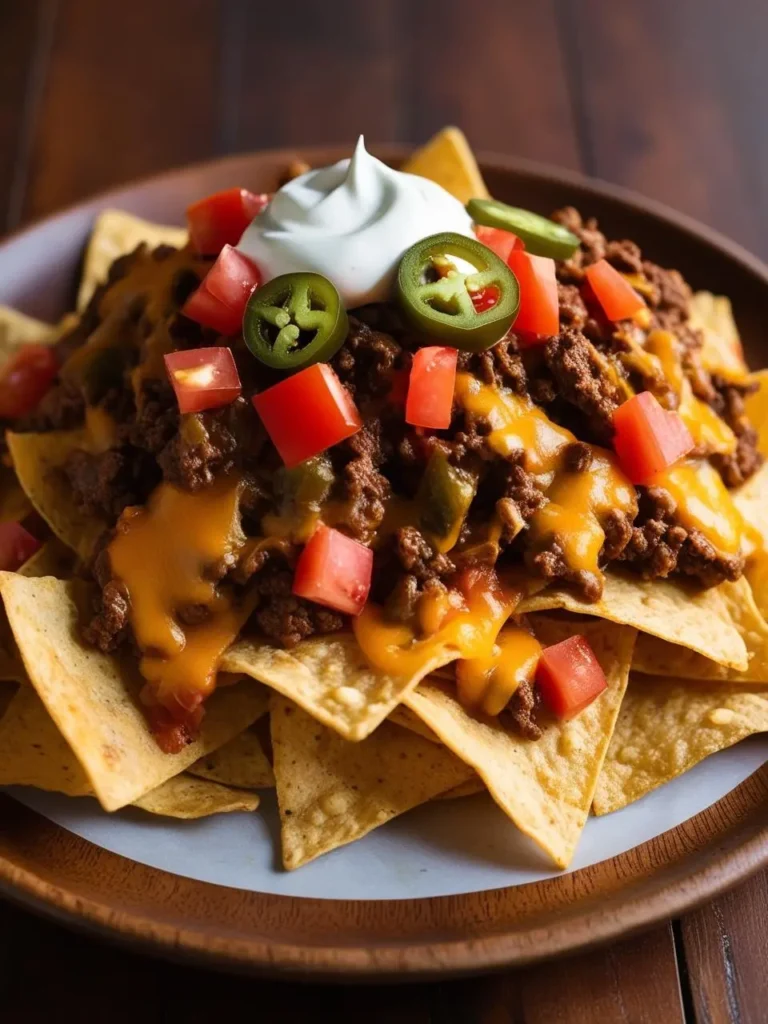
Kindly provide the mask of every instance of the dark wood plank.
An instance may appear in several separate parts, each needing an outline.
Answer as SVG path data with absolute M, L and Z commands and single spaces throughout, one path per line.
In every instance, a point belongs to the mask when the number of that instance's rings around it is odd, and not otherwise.
M 762 254 L 768 254 L 765 220 L 760 220 L 759 184 L 768 164 L 768 143 L 756 142 L 768 80 L 768 68 L 758 49 L 768 30 L 768 6 L 755 0 L 733 6 L 714 0 L 647 0 L 643 3 L 606 4 L 600 0 L 561 0 L 565 37 L 570 48 L 577 90 L 583 101 L 582 116 L 587 170 L 600 176 L 637 189 L 701 219 Z
M 19 3 L 12 0 L 0 0 L 0 232 L 14 227 L 18 212 L 18 201 L 25 179 L 28 135 L 34 118 L 38 83 L 44 71 L 47 51 L 44 29 L 51 16 L 52 5 L 42 0 Z
M 733 1021 L 749 1024 L 765 1021 L 768 1010 L 768 973 L 766 969 L 766 940 L 768 916 L 768 877 L 763 873 L 737 890 L 718 899 L 682 920 L 681 926 L 688 977 L 697 1020 L 709 1024 L 726 1024 Z
M 418 143 L 448 122 L 462 126 L 476 147 L 579 168 L 580 160 L 559 36 L 554 0 L 541 0 L 535 3 L 511 3 L 507 0 L 488 0 L 480 7 L 442 0 L 424 0 L 420 4 L 404 4 L 402 32 L 407 52 L 402 66 L 403 138 Z
M 398 134 L 398 111 L 401 95 L 399 2 L 368 4 L 352 0 L 334 0 L 330 4 L 300 3 L 247 4 L 242 21 L 242 41 L 264 39 L 255 56 L 248 49 L 239 83 L 239 117 L 233 142 L 238 149 L 256 149 L 270 146 L 350 141 L 362 132 L 371 141 L 394 141 Z
M 435 1020 L 443 1024 L 460 1024 L 471 1021 L 525 1024 L 591 1024 L 595 1021 L 605 1024 L 675 1024 L 684 1022 L 671 925 L 667 925 L 608 948 L 501 976 L 466 982 L 438 996 Z
M 50 71 L 47 77 L 31 158 L 29 182 L 24 211 L 26 218 L 45 214 L 70 202 L 124 180 L 211 155 L 217 143 L 218 80 L 221 18 L 219 5 L 203 0 L 136 0 L 123 4 L 108 4 L 100 0 L 68 0 L 59 7 Z

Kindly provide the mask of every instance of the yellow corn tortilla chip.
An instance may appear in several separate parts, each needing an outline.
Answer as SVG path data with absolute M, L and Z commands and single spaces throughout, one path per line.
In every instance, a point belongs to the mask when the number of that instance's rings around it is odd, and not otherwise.
M 646 581 L 634 576 L 610 572 L 606 574 L 602 599 L 595 603 L 582 602 L 567 590 L 552 589 L 527 598 L 520 604 L 519 613 L 563 609 L 569 612 L 593 616 L 629 626 L 693 650 L 718 663 L 740 671 L 747 669 L 748 659 L 745 643 L 730 615 L 720 587 L 702 591 L 677 582 L 662 579 Z
M 89 781 L 72 750 L 57 729 L 39 697 L 30 686 L 17 692 L 0 724 L 0 785 L 26 785 L 71 796 L 88 796 L 94 794 Z M 134 805 L 155 814 L 184 819 L 195 818 L 228 811 L 253 810 L 258 806 L 259 798 L 253 794 L 240 792 L 212 783 L 190 777 L 181 773 L 136 801 Z
M 752 588 L 756 604 L 764 616 L 768 616 L 768 518 L 765 513 L 768 506 L 768 461 L 760 468 L 746 483 L 732 493 L 734 503 L 746 522 L 756 533 L 762 544 L 747 560 L 745 575 Z
M 164 243 L 181 249 L 186 243 L 188 238 L 186 229 L 156 224 L 123 211 L 108 209 L 99 214 L 95 222 L 86 252 L 76 307 L 79 313 L 86 307 L 96 287 L 106 279 L 112 262 L 120 256 L 133 252 L 142 242 L 153 248 Z
M 348 741 L 359 741 L 368 736 L 419 681 L 439 666 L 455 659 L 456 651 L 447 649 L 438 650 L 430 661 L 426 661 L 419 672 L 409 677 L 392 676 L 371 667 L 352 635 L 339 633 L 326 637 L 314 637 L 303 641 L 289 651 L 272 647 L 265 643 L 244 638 L 231 647 L 222 660 L 222 670 L 251 676 L 292 700 L 320 722 L 335 730 Z
M 640 634 L 634 651 L 633 669 L 648 674 L 700 680 L 717 680 L 734 683 L 768 683 L 768 624 L 756 605 L 750 585 L 744 577 L 734 583 L 725 583 L 719 588 L 735 625 L 739 630 L 745 642 L 750 661 L 745 671 L 736 671 L 713 661 L 687 648 L 675 645 L 646 634 Z
M 693 294 L 690 303 L 690 320 L 691 326 L 701 331 L 703 336 L 703 345 L 701 351 L 701 358 L 704 368 L 711 372 L 720 374 L 728 378 L 741 380 L 748 374 L 748 368 L 744 359 L 742 347 L 729 298 L 704 291 Z
M 453 686 L 443 681 L 428 680 L 406 697 L 406 703 L 452 751 L 476 771 L 497 803 L 517 827 L 545 851 L 561 869 L 569 865 L 587 818 L 597 781 L 626 688 L 636 632 L 631 628 L 598 621 L 576 622 L 538 618 L 533 623 L 537 637 L 549 645 L 577 633 L 585 634 L 605 672 L 608 688 L 581 713 L 570 721 L 549 723 L 539 741 L 526 740 L 505 727 L 498 719 L 472 716 L 457 702 Z
M 69 455 L 78 448 L 90 449 L 90 434 L 85 430 L 74 431 L 43 433 L 7 433 L 6 438 L 17 476 L 24 491 L 35 508 L 58 538 L 85 560 L 89 558 L 99 537 L 106 527 L 106 523 L 91 515 L 87 515 L 78 508 L 74 500 L 72 490 L 61 470 Z
M 282 696 L 273 695 L 270 719 L 277 793 L 280 812 L 283 863 L 286 869 L 295 869 L 325 853 L 356 840 L 395 817 L 463 783 L 472 776 L 470 769 L 448 751 L 386 721 L 362 743 L 349 743 Z
M 601 815 L 620 809 L 687 771 L 710 754 L 728 748 L 748 736 L 768 730 L 768 686 L 735 688 L 727 684 L 681 680 L 670 677 L 651 677 L 633 673 L 595 793 L 593 807 L 596 814 Z
M 486 791 L 486 787 L 482 779 L 476 776 L 468 780 L 464 783 L 446 792 L 439 795 L 436 799 L 456 799 L 478 794 Z
M 274 773 L 258 734 L 252 728 L 245 731 L 221 747 L 202 758 L 189 767 L 188 773 L 192 775 L 228 786 L 249 790 L 275 787 Z
M 156 815 L 185 820 L 191 820 L 222 813 L 243 812 L 253 812 L 259 807 L 260 799 L 257 794 L 227 787 L 214 782 L 182 774 L 171 779 L 135 802 L 133 806 Z
M 60 581 L 50 577 L 28 578 L 12 573 L 0 573 L 0 594 L 28 676 L 54 722 L 78 758 L 100 803 L 108 811 L 131 803 L 243 731 L 265 711 L 266 691 L 248 680 L 219 688 L 208 702 L 199 738 L 176 755 L 163 754 L 151 736 L 137 698 L 141 684 L 134 658 L 121 660 L 84 645 L 79 639 L 80 609 L 89 606 L 90 589 L 78 581 Z
M 488 192 L 473 153 L 462 131 L 458 127 L 449 126 L 440 131 L 414 153 L 403 165 L 400 170 L 427 178 L 439 184 L 458 199 L 465 204 L 472 198 L 489 196 Z
M 0 305 L 0 364 L 6 361 L 20 345 L 32 343 L 53 344 L 60 333 L 57 327 L 35 319 L 8 307 Z

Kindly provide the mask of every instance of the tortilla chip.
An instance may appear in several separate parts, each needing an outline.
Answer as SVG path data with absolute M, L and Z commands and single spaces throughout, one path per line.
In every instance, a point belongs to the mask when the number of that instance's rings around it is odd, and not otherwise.
M 292 870 L 334 849 L 354 841 L 393 818 L 465 782 L 473 773 L 448 751 L 386 721 L 362 743 L 350 743 L 322 725 L 284 697 L 274 695 L 270 719 L 281 828 L 283 862 L 286 869 Z
M 411 731 L 434 743 L 441 744 L 440 738 L 407 706 L 400 704 L 388 716 L 389 721 L 401 727 Z M 438 680 L 443 678 L 437 673 L 433 673 L 427 681 Z
M 459 128 L 451 126 L 441 130 L 411 156 L 403 165 L 401 170 L 408 173 L 416 174 L 436 182 L 465 204 L 472 198 L 489 196 L 476 160 L 464 134 Z
M 478 777 L 472 777 L 464 783 L 440 795 L 436 799 L 440 800 L 447 799 L 456 799 L 478 794 L 487 791 L 484 782 Z
M 743 350 L 730 301 L 727 297 L 715 295 L 705 291 L 694 293 L 690 302 L 690 320 L 691 326 L 701 331 L 703 336 L 703 345 L 701 351 L 702 364 L 710 373 L 717 373 L 731 379 L 743 379 L 748 372 L 748 368 L 744 359 Z
M 10 704 L 6 716 L 0 720 L 0 785 L 26 785 L 71 796 L 88 796 L 94 794 L 89 781 L 71 748 L 56 728 L 43 703 L 31 687 L 20 689 Z M 255 810 L 260 798 L 249 793 L 242 793 L 180 774 L 136 801 L 134 805 L 153 813 L 178 818 L 195 818 L 226 811 Z
M 581 713 L 570 721 L 550 722 L 539 741 L 526 740 L 503 726 L 499 719 L 472 716 L 457 702 L 452 685 L 429 679 L 406 697 L 406 702 L 453 752 L 477 772 L 493 797 L 518 828 L 542 848 L 561 869 L 569 865 L 586 821 L 598 778 L 626 688 L 636 632 L 630 628 L 597 621 L 574 622 L 539 618 L 532 623 L 537 636 L 548 645 L 580 632 L 587 637 L 605 673 L 608 688 Z
M 718 663 L 740 671 L 747 669 L 748 659 L 745 643 L 730 615 L 720 587 L 701 591 L 678 582 L 661 579 L 645 581 L 638 577 L 610 572 L 606 574 L 602 599 L 595 603 L 582 602 L 567 590 L 551 589 L 527 598 L 520 604 L 519 613 L 564 609 L 570 612 L 593 616 L 629 626 L 693 650 Z
M 134 806 L 152 814 L 184 820 L 197 819 L 221 813 L 242 812 L 253 812 L 259 807 L 260 799 L 257 794 L 234 789 L 209 781 L 182 774 L 173 778 L 135 802 Z
M 252 728 L 245 731 L 217 750 L 210 753 L 193 764 L 188 770 L 189 774 L 228 786 L 249 790 L 275 787 L 274 773 L 258 734 Z
M 91 437 L 86 430 L 61 432 L 16 434 L 10 431 L 6 435 L 8 446 L 20 484 L 35 508 L 58 538 L 85 560 L 89 558 L 99 537 L 107 524 L 92 515 L 87 515 L 78 508 L 74 500 L 72 489 L 62 471 L 62 467 L 71 453 L 78 448 L 89 449 Z
M 710 754 L 729 747 L 750 735 L 768 731 L 768 687 L 735 688 L 729 685 L 676 679 L 671 677 L 651 677 L 633 673 L 594 796 L 594 812 L 599 815 L 618 810 L 687 771 Z
M 687 648 L 672 644 L 646 634 L 639 634 L 633 661 L 633 669 L 651 675 L 661 675 L 687 679 L 720 681 L 735 683 L 768 683 L 768 624 L 757 607 L 750 587 L 746 579 L 742 578 L 738 582 L 722 584 L 720 588 L 734 623 L 741 633 L 746 645 L 750 661 L 745 671 L 736 671 L 713 661 Z
M 8 307 L 0 305 L 0 364 L 6 361 L 20 345 L 31 343 L 48 344 L 54 343 L 60 332 L 57 327 L 28 316 Z
M 85 646 L 79 641 L 80 609 L 88 606 L 91 590 L 79 581 L 64 582 L 50 577 L 31 579 L 12 573 L 0 573 L 0 590 L 11 627 L 30 680 L 57 726 L 81 763 L 98 798 L 105 810 L 114 810 L 131 803 L 243 731 L 264 712 L 267 691 L 249 681 L 219 688 L 208 702 L 199 738 L 177 755 L 163 754 L 151 736 L 137 698 L 142 684 L 134 658 L 122 660 Z
M 359 741 L 372 733 L 404 697 L 423 678 L 440 665 L 455 659 L 456 651 L 446 649 L 438 652 L 411 677 L 391 676 L 371 667 L 352 634 L 335 634 L 327 637 L 314 637 L 303 641 L 289 651 L 250 639 L 243 639 L 232 646 L 222 660 L 222 670 L 247 675 L 265 684 L 296 703 L 321 723 L 335 730 L 348 741 Z
M 156 224 L 120 210 L 108 209 L 99 214 L 95 222 L 85 256 L 82 276 L 76 307 L 79 313 L 86 307 L 96 287 L 106 279 L 112 262 L 120 256 L 133 252 L 142 242 L 153 248 L 164 243 L 181 249 L 189 239 L 186 229 Z

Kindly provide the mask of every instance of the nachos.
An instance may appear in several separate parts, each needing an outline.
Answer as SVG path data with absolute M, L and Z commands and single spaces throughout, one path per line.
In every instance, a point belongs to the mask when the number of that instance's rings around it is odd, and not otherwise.
M 179 817 L 256 808 L 258 789 L 276 786 L 286 867 L 293 868 L 428 800 L 487 789 L 500 808 L 562 868 L 569 863 L 591 807 L 601 814 L 637 798 L 706 755 L 764 727 L 768 682 L 768 640 L 765 545 L 761 378 L 748 372 L 727 300 L 692 291 L 678 273 L 648 261 L 632 241 L 612 241 L 572 207 L 546 217 L 490 198 L 463 135 L 448 128 L 397 171 L 372 157 L 360 139 L 351 159 L 305 172 L 269 195 L 232 187 L 189 207 L 187 232 L 106 210 L 97 221 L 85 259 L 77 313 L 53 328 L 7 310 L 0 317 L 0 413 L 6 426 L 0 555 L 0 588 L 6 615 L 0 634 L 0 677 L 8 679 L 0 728 L 0 783 L 33 785 L 75 796 L 95 795 L 108 812 L 128 805 Z

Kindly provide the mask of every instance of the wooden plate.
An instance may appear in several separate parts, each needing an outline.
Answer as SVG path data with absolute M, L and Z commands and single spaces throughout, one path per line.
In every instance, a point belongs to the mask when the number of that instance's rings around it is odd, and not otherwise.
M 188 880 L 134 863 L 85 842 L 6 797 L 0 796 L 0 893 L 29 908 L 169 956 L 195 958 L 222 968 L 284 976 L 398 979 L 470 972 L 528 962 L 603 941 L 683 911 L 768 864 L 768 764 L 720 802 L 674 830 L 607 862 L 545 882 L 460 896 L 404 901 L 330 901 L 251 893 Z M 694 285 L 730 295 L 754 366 L 766 362 L 762 340 L 768 300 L 768 267 L 722 237 L 654 203 L 601 183 L 507 158 L 487 158 L 482 165 L 492 194 L 545 213 L 569 202 L 598 217 L 609 236 L 634 238 L 650 258 L 679 268 Z M 97 198 L 32 227 L 0 245 L 0 301 L 51 321 L 73 305 L 82 251 L 95 213 L 107 205 L 160 221 L 182 223 L 185 206 L 202 195 L 239 183 L 260 192 L 273 190 L 289 160 L 301 157 L 316 165 L 339 159 L 350 147 L 239 156 L 170 173 Z M 396 162 L 404 152 L 391 146 L 376 152 Z

